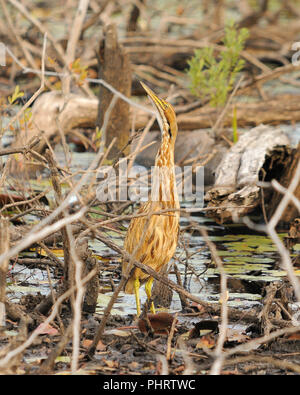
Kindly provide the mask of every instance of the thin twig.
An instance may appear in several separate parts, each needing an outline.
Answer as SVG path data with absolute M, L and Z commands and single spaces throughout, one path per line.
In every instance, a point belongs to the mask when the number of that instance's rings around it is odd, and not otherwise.
M 83 25 L 84 20 L 89 4 L 89 0 L 79 0 L 75 18 L 74 18 L 68 41 L 66 53 L 66 67 L 70 67 L 69 65 L 75 60 L 76 48 L 81 32 Z M 70 92 L 71 73 L 66 73 L 66 75 L 62 82 L 62 90 L 64 95 L 68 96 Z
M 227 101 L 227 102 L 218 118 L 213 127 L 211 131 L 212 135 L 214 136 L 225 115 L 232 100 L 240 86 L 242 82 L 244 77 L 242 75 L 241 77 L 234 88 Z
M 102 79 L 86 78 L 85 81 L 91 83 L 103 85 L 107 89 L 124 101 L 130 105 L 134 107 L 152 115 L 155 115 L 155 112 L 149 107 L 144 106 L 134 101 L 123 94 L 116 89 L 111 85 Z M 25 73 L 41 74 L 41 70 L 26 67 L 21 63 L 8 46 L 7 45 L 6 51 L 23 71 Z M 62 78 L 66 78 L 66 73 L 64 72 L 45 71 L 44 74 L 46 76 L 54 76 Z
M 24 112 L 44 90 L 45 82 L 45 60 L 47 41 L 47 35 L 45 32 L 43 43 L 42 57 L 41 64 L 41 83 L 39 88 L 33 95 L 17 113 L 10 121 L 8 125 L 6 126 L 7 130 L 15 121 L 17 119 L 21 116 Z M 12 1 L 14 0 L 9 0 Z
M 54 48 L 61 60 L 66 64 L 66 60 L 64 52 L 62 47 L 53 36 L 40 21 L 33 16 L 26 8 L 24 5 L 16 0 L 8 0 L 14 7 L 18 9 L 18 11 L 34 25 L 44 36 L 47 35 Z
M 11 359 L 22 352 L 33 343 L 35 339 L 39 336 L 40 332 L 39 328 L 36 328 L 32 333 L 28 339 L 19 346 L 7 353 L 5 357 L 0 360 L 0 368 L 6 367 Z M 77 287 L 72 287 L 59 297 L 54 305 L 53 305 L 51 314 L 48 317 L 44 322 L 45 326 L 51 323 L 54 319 L 58 313 L 61 303 L 71 295 Z M 84 285 L 96 274 L 96 270 L 91 270 L 81 281 L 82 286 Z
M 221 322 L 219 331 L 219 335 L 216 347 L 214 352 L 215 360 L 212 366 L 210 374 L 213 375 L 219 375 L 221 370 L 224 358 L 222 353 L 223 351 L 223 345 L 226 339 L 227 334 L 228 316 L 228 311 L 227 300 L 228 296 L 227 285 L 227 277 L 223 267 L 223 264 L 219 256 L 215 246 L 208 237 L 207 232 L 203 229 L 201 229 L 202 236 L 203 236 L 211 252 L 213 258 L 219 270 L 220 276 L 220 285 L 221 293 L 220 291 L 221 314 Z
M 9 148 L 1 149 L 0 152 L 0 156 L 11 155 L 11 154 L 20 153 L 25 154 L 29 151 L 36 145 L 40 142 L 40 136 L 34 136 L 34 137 L 27 145 L 20 147 Z
M 177 321 L 177 319 L 178 313 L 175 313 L 172 324 L 168 337 L 167 342 L 167 347 L 166 358 L 168 362 L 171 358 L 171 345 L 174 334 Z
M 41 229 L 39 227 L 37 231 L 32 231 L 26 236 L 17 244 L 7 252 L 0 255 L 0 264 L 6 259 L 10 259 L 15 256 L 23 250 L 27 248 L 34 243 L 42 240 L 49 235 L 59 230 L 63 227 L 74 222 L 78 221 L 87 211 L 87 207 L 85 207 L 76 213 L 66 218 L 59 220 L 51 225 L 46 226 Z

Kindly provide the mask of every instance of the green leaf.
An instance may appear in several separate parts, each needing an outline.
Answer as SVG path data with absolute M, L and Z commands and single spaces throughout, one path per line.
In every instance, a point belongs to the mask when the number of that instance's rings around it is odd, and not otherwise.
M 12 96 L 9 96 L 8 99 L 9 103 L 12 104 L 19 98 L 24 96 L 24 92 L 20 91 L 19 86 L 18 84 L 15 88 L 15 90 Z
M 223 42 L 226 49 L 215 55 L 213 47 L 208 47 L 201 49 L 194 50 L 194 56 L 188 62 L 189 67 L 186 71 L 189 81 L 189 87 L 192 94 L 202 99 L 208 98 L 211 106 L 221 106 L 225 104 L 229 93 L 233 88 L 237 75 L 242 69 L 244 65 L 244 60 L 239 58 L 244 47 L 245 41 L 249 34 L 248 29 L 244 28 L 239 30 L 235 27 L 233 22 L 229 22 L 225 28 L 225 34 Z

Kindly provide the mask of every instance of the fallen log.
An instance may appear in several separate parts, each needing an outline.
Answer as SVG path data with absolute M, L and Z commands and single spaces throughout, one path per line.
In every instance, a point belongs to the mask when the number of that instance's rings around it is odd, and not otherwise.
M 222 122 L 223 126 L 228 127 L 232 126 L 233 110 L 235 107 L 236 113 L 236 117 L 239 127 L 257 126 L 261 124 L 267 124 L 276 125 L 287 122 L 295 121 L 300 121 L 300 99 L 299 95 L 291 95 L 287 94 L 274 97 L 266 101 L 260 100 L 253 102 L 240 102 L 229 105 L 228 110 L 225 115 Z M 187 130 L 191 130 L 205 128 L 211 128 L 217 120 L 220 114 L 220 110 L 207 106 L 185 113 L 181 114 L 177 116 L 178 127 L 180 131 Z M 136 128 L 143 127 L 149 119 L 149 115 L 139 112 L 136 118 Z
M 95 127 L 97 116 L 98 100 L 84 97 L 74 94 L 70 96 L 69 100 L 65 103 L 61 92 L 57 91 L 53 92 L 48 92 L 40 96 L 34 104 L 32 111 L 32 121 L 24 142 L 25 147 L 30 139 L 44 131 L 46 137 L 51 140 L 51 138 L 54 134 L 58 134 L 58 125 L 65 134 L 74 128 L 85 127 Z M 249 103 L 242 102 L 233 104 L 229 107 L 223 121 L 223 126 L 232 126 L 232 120 L 233 108 L 236 107 L 236 115 L 239 127 L 250 126 L 256 126 L 262 123 L 267 124 L 276 124 L 294 121 L 300 121 L 300 99 L 299 95 L 281 95 L 267 101 L 260 101 Z M 179 130 L 191 130 L 205 128 L 210 128 L 218 118 L 219 112 L 217 109 L 206 106 L 177 116 Z M 150 118 L 148 114 L 136 109 L 131 109 L 131 117 L 135 118 L 134 124 L 136 129 L 144 127 Z M 46 145 L 44 138 L 35 149 L 37 152 L 41 153 Z M 18 145 L 20 145 L 20 140 L 17 141 Z
M 52 91 L 43 94 L 36 100 L 32 108 L 32 117 L 26 133 L 22 133 L 18 136 L 18 140 L 12 146 L 27 146 L 32 139 L 36 136 L 40 137 L 39 143 L 34 147 L 34 151 L 41 155 L 47 147 L 47 142 L 51 142 L 55 137 L 60 139 L 61 133 L 67 135 L 73 128 L 90 127 L 95 127 L 98 105 L 98 100 L 89 98 L 74 94 L 70 94 L 67 101 L 60 91 Z M 41 169 L 40 165 L 21 166 L 13 159 L 10 164 L 10 174 L 19 176 L 26 172 L 33 176 L 36 171 Z
M 34 151 L 42 155 L 47 145 L 47 141 L 52 141 L 54 137 L 60 139 L 60 131 L 67 135 L 72 129 L 84 127 L 95 128 L 97 118 L 98 106 L 98 100 L 84 97 L 72 94 L 66 104 L 61 92 L 48 92 L 39 97 L 34 104 L 32 111 L 32 121 L 27 133 L 23 135 L 23 140 L 21 144 L 25 146 L 36 136 L 41 136 L 39 144 L 34 147 Z M 259 101 L 251 103 L 238 103 L 230 105 L 223 119 L 223 126 L 231 126 L 234 105 L 235 105 L 238 124 L 239 127 L 254 126 L 261 123 L 268 124 L 277 124 L 285 122 L 300 121 L 300 99 L 298 95 L 282 95 L 267 101 Z M 219 116 L 219 111 L 214 108 L 206 106 L 187 113 L 179 114 L 177 118 L 179 131 L 191 131 L 196 129 L 211 128 L 215 123 Z M 135 108 L 131 108 L 130 115 L 136 130 L 145 127 L 149 119 L 149 115 Z M 16 174 L 20 169 L 18 166 L 11 166 L 11 173 Z M 20 146 L 20 139 L 19 138 L 15 145 Z M 30 170 L 37 170 L 31 166 Z M 24 172 L 24 168 L 20 170 Z
M 252 129 L 240 136 L 239 140 L 225 155 L 216 170 L 215 181 L 213 188 L 209 190 L 205 196 L 207 203 L 208 210 L 207 215 L 214 218 L 218 222 L 224 223 L 246 215 L 254 211 L 254 209 L 262 203 L 262 187 L 257 184 L 261 181 L 269 181 L 274 178 L 279 179 L 285 167 L 290 161 L 292 149 L 289 145 L 289 139 L 280 129 L 264 125 L 261 125 Z M 267 191 L 263 190 L 263 197 L 267 198 Z
M 27 132 L 18 136 L 18 140 L 14 143 L 19 146 L 20 144 L 26 147 L 31 140 L 36 136 L 40 137 L 39 143 L 35 145 L 34 150 L 39 153 L 43 152 L 47 145 L 47 141 L 51 141 L 55 136 L 60 137 L 59 129 L 66 135 L 74 128 L 87 127 L 95 127 L 95 123 L 97 115 L 97 110 L 98 100 L 84 97 L 76 94 L 71 94 L 66 102 L 60 91 L 52 91 L 43 94 L 36 100 L 32 108 L 32 118 Z

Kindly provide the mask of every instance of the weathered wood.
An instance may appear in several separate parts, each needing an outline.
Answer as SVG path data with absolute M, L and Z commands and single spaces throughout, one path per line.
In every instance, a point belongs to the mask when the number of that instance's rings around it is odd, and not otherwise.
M 21 135 L 15 143 L 16 148 L 22 145 L 26 146 L 35 136 L 41 136 L 39 144 L 34 147 L 34 151 L 42 154 L 47 145 L 46 140 L 51 141 L 55 138 L 59 141 L 60 137 L 60 132 L 67 134 L 74 128 L 86 127 L 95 128 L 97 120 L 98 106 L 98 100 L 84 97 L 77 95 L 71 95 L 64 106 L 64 98 L 60 92 L 49 92 L 42 95 L 35 103 L 32 110 L 32 120 L 28 132 Z M 283 95 L 268 101 L 260 101 L 253 103 L 236 103 L 238 127 L 244 127 L 262 122 L 268 124 L 296 121 L 300 121 L 300 99 L 298 95 Z M 210 128 L 216 121 L 219 115 L 218 110 L 208 107 L 204 107 L 187 113 L 179 114 L 177 118 L 179 131 L 182 132 L 206 128 Z M 124 134 L 120 134 L 117 140 L 118 144 L 115 149 L 121 148 L 127 143 L 128 135 L 122 125 L 117 127 L 115 126 L 122 124 L 123 116 L 116 112 L 112 114 L 113 125 L 116 133 L 124 131 Z M 131 108 L 130 111 L 129 123 L 134 118 L 135 129 L 143 128 L 149 120 L 149 115 L 135 108 Z M 25 167 L 15 166 L 12 160 L 11 174 L 18 174 L 28 169 L 33 172 L 40 168 L 37 166 Z M 232 126 L 232 121 L 233 107 L 230 106 L 223 120 L 223 126 Z M 118 100 L 115 106 L 122 103 L 128 105 L 121 100 Z M 108 130 L 108 144 L 112 135 Z
M 131 97 L 131 86 L 132 82 L 130 60 L 123 48 L 118 42 L 116 24 L 110 24 L 104 27 L 104 36 L 100 43 L 99 58 L 100 67 L 99 74 L 99 78 L 103 79 L 127 97 Z M 128 142 L 130 130 L 130 123 L 129 104 L 119 98 L 111 111 L 105 137 L 104 137 L 106 148 L 116 136 L 117 140 L 115 145 L 111 150 L 108 157 L 113 158 Z M 113 94 L 103 86 L 101 84 L 99 95 L 99 114 L 97 124 L 101 129 L 103 124 L 105 115 L 113 98 Z M 124 153 L 129 153 L 129 148 Z
M 256 126 L 260 124 L 270 124 L 275 125 L 286 122 L 296 121 L 300 121 L 300 99 L 299 95 L 290 95 L 285 95 L 276 96 L 272 99 L 266 101 L 260 100 L 253 102 L 240 102 L 229 105 L 228 110 L 225 115 L 222 122 L 223 126 L 232 127 L 233 108 L 236 107 L 236 116 L 239 127 Z M 186 113 L 180 114 L 177 117 L 178 127 L 180 131 L 187 130 L 192 130 L 204 128 L 211 128 L 217 120 L 220 114 L 219 110 L 209 106 L 205 106 Z M 149 115 L 138 111 L 136 115 L 136 122 L 135 124 L 137 129 L 143 127 L 149 119 Z
M 137 31 L 139 17 L 140 15 L 140 5 L 139 7 L 135 4 L 133 4 L 130 14 L 126 30 L 128 31 L 126 32 L 132 32 Z M 140 0 L 140 2 L 143 6 L 145 2 L 145 0 Z
M 64 256 L 64 285 L 66 290 L 70 288 L 75 284 L 74 263 L 72 257 L 71 251 L 70 240 L 67 227 L 62 227 L 61 232 L 63 248 Z M 55 197 L 56 205 L 59 206 L 63 200 L 60 179 L 58 170 L 56 162 L 51 151 L 48 148 L 45 153 L 45 157 L 48 163 L 50 171 L 50 175 Z M 63 213 L 59 214 L 58 219 L 63 219 L 67 215 L 64 211 Z
M 98 100 L 94 99 L 86 98 L 82 96 L 71 94 L 66 102 L 61 92 L 57 91 L 53 91 L 45 93 L 38 98 L 34 104 L 32 110 L 32 117 L 27 132 L 19 135 L 13 146 L 18 147 L 22 145 L 27 146 L 30 141 L 36 136 L 40 136 L 40 141 L 33 149 L 38 153 L 43 153 L 47 145 L 47 141 L 52 141 L 54 137 L 60 139 L 60 131 L 67 135 L 73 128 L 86 127 L 95 127 L 97 114 Z M 41 167 L 39 166 L 33 166 L 21 167 L 13 160 L 10 167 L 10 173 L 15 175 L 27 171 L 33 172 Z
M 84 312 L 90 313 L 94 313 L 96 309 L 97 302 L 99 291 L 100 286 L 99 277 L 99 272 L 100 266 L 97 258 L 93 257 L 92 251 L 89 249 L 88 242 L 88 238 L 79 238 L 76 242 L 76 251 L 77 255 L 82 262 L 84 262 L 84 270 L 83 275 L 87 275 L 91 270 L 96 269 L 96 273 L 94 277 L 92 277 L 87 284 L 82 308 Z
M 48 92 L 39 97 L 32 108 L 32 120 L 29 131 L 24 138 L 25 138 L 24 145 L 35 135 L 39 135 L 44 131 L 44 135 L 41 142 L 34 149 L 38 152 L 42 152 L 46 145 L 46 137 L 50 142 L 54 135 L 59 136 L 59 127 L 66 135 L 72 128 L 89 127 L 94 127 L 97 114 L 97 99 L 93 99 L 74 94 L 70 95 L 67 102 L 60 91 L 51 91 L 53 92 Z
M 289 249 L 291 250 L 294 246 L 295 244 L 299 244 L 300 242 L 300 219 L 299 217 L 294 219 L 289 223 L 289 230 L 288 235 L 284 238 L 285 246 Z M 300 255 L 299 253 L 297 261 L 300 259 Z
M 32 120 L 28 132 L 19 138 L 16 143 L 19 148 L 21 138 L 25 147 L 34 136 L 43 134 L 50 142 L 54 135 L 59 137 L 58 126 L 66 134 L 72 129 L 86 126 L 94 128 L 97 120 L 98 100 L 84 97 L 72 94 L 64 106 L 64 98 L 60 92 L 47 92 L 38 98 L 33 107 L 32 112 Z M 259 101 L 252 103 L 238 103 L 230 106 L 223 120 L 223 126 L 232 126 L 232 111 L 234 105 L 237 111 L 237 118 L 239 127 L 252 125 L 256 125 L 261 123 L 268 124 L 295 121 L 300 121 L 300 97 L 297 95 L 283 95 L 267 101 Z M 209 128 L 214 124 L 219 114 L 216 109 L 208 107 L 203 107 L 177 116 L 179 131 Z M 135 117 L 135 129 L 143 128 L 147 123 L 149 119 L 149 115 L 135 108 L 130 111 L 130 123 L 133 116 Z M 46 146 L 46 141 L 43 137 L 40 143 L 33 148 L 41 154 Z
M 212 209 L 207 212 L 207 215 L 213 217 L 219 222 L 224 222 L 231 221 L 233 217 L 237 218 L 248 214 L 254 210 L 262 201 L 261 188 L 257 183 L 262 180 L 267 180 L 278 177 L 277 169 L 283 169 L 287 159 L 291 154 L 291 150 L 288 137 L 279 129 L 261 125 L 241 135 L 238 142 L 232 146 L 219 165 L 216 170 L 216 175 L 214 187 L 205 194 L 205 199 L 208 203 L 207 207 Z M 272 161 L 267 161 L 269 157 Z
M 278 181 L 283 187 L 288 188 L 294 176 L 297 167 L 300 160 L 300 144 L 299 142 L 297 149 L 293 150 L 289 163 L 286 164 L 284 171 L 282 175 L 278 180 Z M 290 202 L 284 212 L 281 218 L 281 222 L 290 223 L 297 217 L 299 216 L 298 210 L 294 204 Z M 283 195 L 279 192 L 275 191 L 272 197 L 269 208 L 268 215 L 270 217 L 272 216 L 281 200 Z M 299 182 L 294 194 L 295 197 L 300 200 L 300 184 Z

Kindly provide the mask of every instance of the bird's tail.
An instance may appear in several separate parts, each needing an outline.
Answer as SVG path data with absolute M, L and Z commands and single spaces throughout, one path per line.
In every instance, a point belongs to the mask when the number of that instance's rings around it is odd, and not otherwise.
M 127 282 L 125 286 L 124 290 L 126 294 L 134 294 L 135 292 L 134 283 L 135 279 L 134 278 L 130 278 Z
M 133 294 L 135 293 L 134 288 L 134 284 L 135 276 L 131 276 L 128 280 L 124 287 L 124 292 L 127 294 Z M 128 263 L 127 261 L 123 261 L 122 266 L 122 275 L 126 274 Z
M 146 282 L 149 277 L 149 275 L 145 273 L 143 273 L 140 269 L 136 268 L 133 272 L 125 285 L 124 290 L 125 294 L 134 294 L 135 292 L 135 281 L 138 277 L 140 284 L 140 286 Z M 122 269 L 122 275 L 126 274 L 128 262 L 124 261 L 123 260 Z
M 124 292 L 127 294 L 134 294 L 135 292 L 135 284 L 136 276 L 133 275 L 133 276 L 129 278 L 124 288 Z M 144 274 L 140 274 L 138 275 L 140 286 L 144 284 L 150 276 Z

